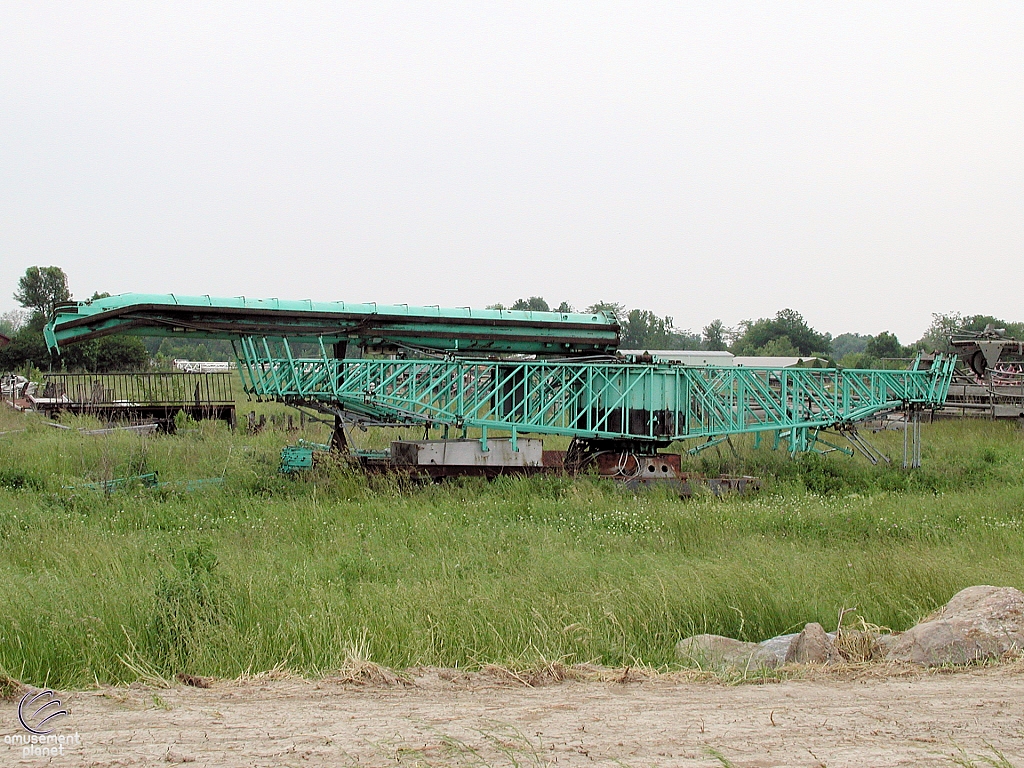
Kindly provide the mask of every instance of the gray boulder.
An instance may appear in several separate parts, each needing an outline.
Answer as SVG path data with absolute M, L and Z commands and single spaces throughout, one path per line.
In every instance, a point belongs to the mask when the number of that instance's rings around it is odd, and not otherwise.
M 897 643 L 901 635 L 898 633 L 896 634 L 884 634 L 877 637 L 874 641 L 872 658 L 877 659 L 884 659 L 888 658 L 888 654 Z
M 780 666 L 786 662 L 786 658 L 791 644 L 798 635 L 797 633 L 792 633 L 773 637 L 758 643 L 763 653 L 773 656 L 777 662 L 776 666 Z
M 929 666 L 948 664 L 960 665 L 980 660 L 998 658 L 1009 651 L 1024 649 L 1024 593 L 1014 588 L 987 586 L 973 586 L 958 593 L 942 608 L 911 629 L 886 641 L 885 659 Z
M 732 667 L 749 671 L 775 668 L 781 664 L 777 653 L 765 648 L 761 644 L 745 642 L 714 634 L 702 634 L 681 640 L 676 647 L 677 656 L 687 661 L 695 662 L 703 666 L 722 667 Z
M 837 663 L 841 660 L 840 655 L 829 635 L 819 623 L 808 623 L 789 645 L 785 659 L 785 663 L 807 664 L 832 664 Z

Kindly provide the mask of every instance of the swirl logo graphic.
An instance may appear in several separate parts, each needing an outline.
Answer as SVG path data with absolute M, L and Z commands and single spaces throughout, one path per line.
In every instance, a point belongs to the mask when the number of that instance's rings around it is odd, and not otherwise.
M 63 708 L 62 703 L 57 697 L 53 690 L 47 689 L 40 691 L 27 693 L 21 699 L 18 709 L 18 716 L 20 723 L 24 729 L 33 734 L 44 735 L 51 733 L 55 727 L 49 727 L 52 721 L 69 714 L 67 709 Z

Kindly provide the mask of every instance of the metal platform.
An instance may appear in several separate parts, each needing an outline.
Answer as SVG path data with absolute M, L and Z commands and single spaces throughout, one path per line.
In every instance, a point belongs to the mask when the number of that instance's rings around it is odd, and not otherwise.
M 957 377 L 950 385 L 947 399 L 942 407 L 934 410 L 933 414 L 934 418 L 952 418 L 975 417 L 995 419 L 1024 419 L 1024 385 L 1000 385 L 980 384 Z

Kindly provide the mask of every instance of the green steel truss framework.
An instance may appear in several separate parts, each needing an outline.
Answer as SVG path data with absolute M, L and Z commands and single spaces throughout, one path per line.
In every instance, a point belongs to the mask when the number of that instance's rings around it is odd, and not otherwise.
M 390 424 L 415 424 L 458 429 L 480 428 L 486 445 L 488 430 L 541 434 L 664 444 L 678 440 L 724 438 L 732 434 L 770 432 L 785 437 L 792 452 L 814 450 L 819 430 L 848 430 L 858 421 L 895 408 L 922 409 L 944 403 L 957 358 L 939 355 L 926 370 L 918 360 L 912 371 L 734 367 L 694 367 L 666 364 L 633 364 L 610 361 L 597 362 L 499 361 L 454 359 L 426 360 L 335 359 L 321 341 L 319 359 L 293 357 L 288 339 L 245 336 L 235 343 L 243 384 L 249 395 L 299 405 L 309 405 L 355 418 Z

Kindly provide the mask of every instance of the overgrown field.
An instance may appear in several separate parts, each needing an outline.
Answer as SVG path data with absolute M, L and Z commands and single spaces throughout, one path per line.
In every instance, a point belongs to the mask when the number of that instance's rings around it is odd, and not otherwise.
M 808 456 L 792 462 L 782 454 L 738 444 L 739 456 L 715 448 L 690 462 L 695 470 L 755 473 L 766 479 L 763 493 L 747 498 L 681 500 L 662 493 L 632 495 L 598 479 L 513 479 L 411 488 L 387 479 L 370 480 L 335 466 L 296 480 L 277 476 L 278 450 L 295 434 L 231 435 L 222 425 L 204 424 L 173 437 L 91 436 L 49 428 L 40 419 L 3 410 L 0 419 L 0 601 L 0 666 L 5 673 L 33 684 L 69 687 L 183 673 L 231 677 L 281 666 L 310 676 L 331 672 L 355 652 L 386 665 L 526 665 L 541 659 L 672 666 L 675 641 L 699 631 L 757 640 L 799 628 L 813 619 L 832 629 L 842 608 L 892 629 L 904 629 L 965 585 L 984 583 L 1024 587 L 1024 433 L 1014 423 L 952 422 L 924 427 L 924 468 L 912 472 L 872 466 L 857 458 Z M 134 484 L 109 494 L 79 487 L 83 483 L 155 471 L 169 484 L 152 490 Z M 901 455 L 902 435 L 888 432 L 872 437 L 894 457 Z M 224 483 L 191 490 L 175 481 L 222 477 Z

